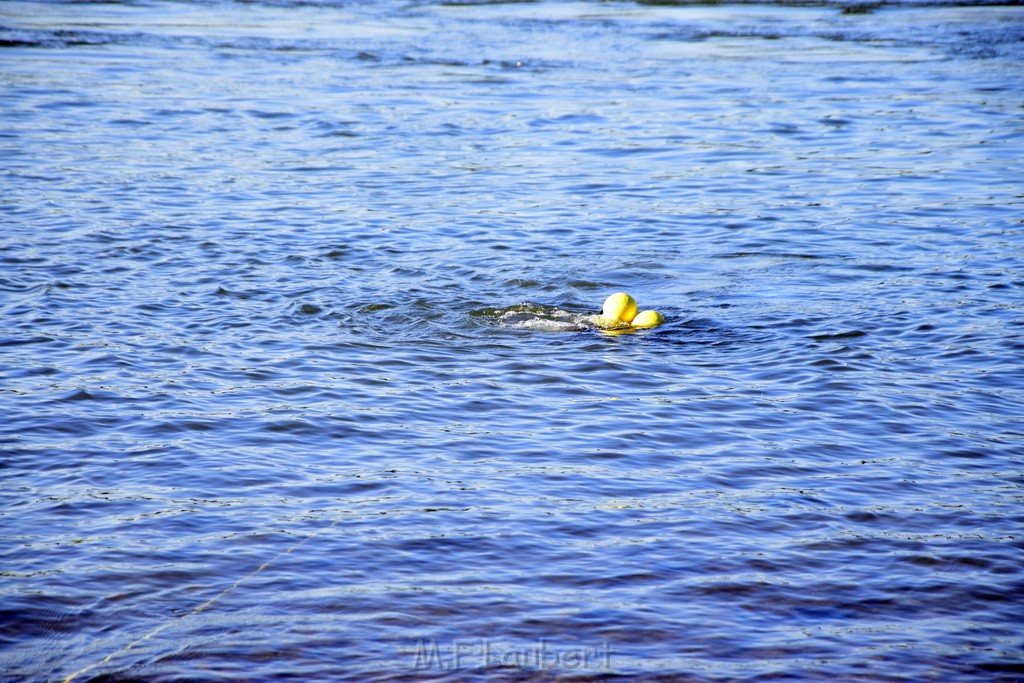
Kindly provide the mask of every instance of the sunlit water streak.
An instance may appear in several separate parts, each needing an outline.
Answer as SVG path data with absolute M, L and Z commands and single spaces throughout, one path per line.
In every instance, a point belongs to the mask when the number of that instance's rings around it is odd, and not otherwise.
M 1021 670 L 1022 288 L 1022 12 L 1017 6 L 843 4 L 710 6 L 662 3 L 9 3 L 0 4 L 0 299 L 1 303 L 0 676 L 13 681 L 116 680 L 1019 680 Z M 623 289 L 668 317 L 660 328 L 610 336 L 591 323 L 606 294 Z

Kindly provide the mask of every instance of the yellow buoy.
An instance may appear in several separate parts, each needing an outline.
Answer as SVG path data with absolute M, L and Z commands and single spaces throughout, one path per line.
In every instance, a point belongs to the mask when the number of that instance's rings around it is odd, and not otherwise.
M 638 308 L 635 300 L 628 294 L 624 292 L 619 292 L 609 296 L 604 303 L 602 313 L 602 317 L 606 322 L 613 323 L 631 323 L 637 314 Z
M 631 322 L 632 326 L 636 328 L 652 328 L 664 322 L 664 316 L 655 310 L 645 310 L 635 315 Z

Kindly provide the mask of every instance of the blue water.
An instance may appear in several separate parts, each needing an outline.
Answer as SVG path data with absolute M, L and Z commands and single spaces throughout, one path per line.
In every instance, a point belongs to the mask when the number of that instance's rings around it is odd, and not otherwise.
M 950 4 L 710 4 L 610 2 L 147 2 L 5 2 L 0 5 L 0 669 L 2 681 L 1024 681 L 1024 418 L 1024 7 Z M 627 291 L 668 318 L 656 329 L 610 336 L 583 323 L 613 291 Z

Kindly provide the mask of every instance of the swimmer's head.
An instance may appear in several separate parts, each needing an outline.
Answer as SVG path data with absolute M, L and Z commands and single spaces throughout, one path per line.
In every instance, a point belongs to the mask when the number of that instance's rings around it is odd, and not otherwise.
M 664 316 L 655 310 L 646 310 L 636 314 L 631 323 L 634 328 L 652 328 L 664 322 Z
M 606 321 L 613 322 L 631 323 L 637 314 L 638 308 L 635 300 L 628 294 L 624 292 L 619 292 L 609 296 L 604 303 L 602 312 L 602 316 Z

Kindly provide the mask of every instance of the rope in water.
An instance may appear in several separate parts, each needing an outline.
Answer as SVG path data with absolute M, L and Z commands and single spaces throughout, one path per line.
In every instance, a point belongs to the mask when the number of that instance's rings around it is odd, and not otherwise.
M 207 610 L 224 597 L 280 559 L 290 554 L 323 532 L 337 526 L 337 519 L 330 524 L 320 528 L 285 550 L 279 553 L 259 566 L 248 574 L 240 578 L 217 594 L 187 613 L 163 623 L 156 628 L 119 649 L 112 652 L 101 660 L 82 668 L 63 679 L 63 683 L 70 683 L 79 677 L 106 664 L 115 658 L 129 652 L 141 644 L 157 635 L 171 626 Z

